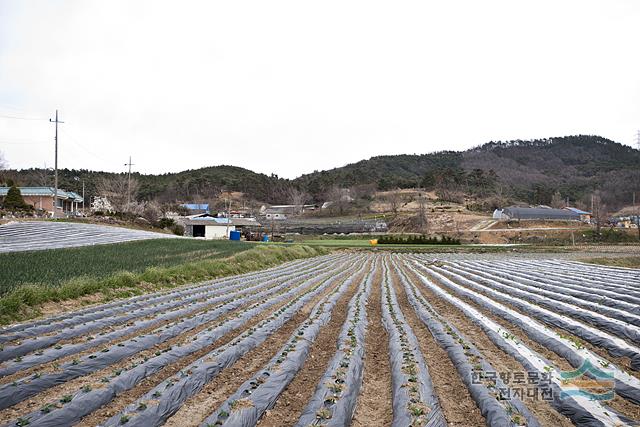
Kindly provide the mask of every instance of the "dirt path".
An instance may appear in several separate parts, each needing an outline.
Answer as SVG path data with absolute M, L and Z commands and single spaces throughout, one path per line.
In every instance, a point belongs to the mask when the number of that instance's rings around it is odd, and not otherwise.
M 365 339 L 365 351 L 363 387 L 359 396 L 353 420 L 352 427 L 373 427 L 378 426 L 383 427 L 391 424 L 393 411 L 392 402 L 392 393 L 391 370 L 389 355 L 389 337 L 382 322 L 381 294 L 382 290 L 382 275 L 378 274 L 373 283 L 372 291 L 368 301 L 367 308 L 368 323 Z
M 445 418 L 450 426 L 469 427 L 485 427 L 485 420 L 468 391 L 455 367 L 444 350 L 438 345 L 426 326 L 418 317 L 409 302 L 403 287 L 399 285 L 395 271 L 394 269 L 394 287 L 397 294 L 398 303 L 408 324 L 412 329 L 419 343 L 420 348 L 428 368 L 434 386 L 435 392 L 440 402 Z
M 214 411 L 247 380 L 266 364 L 289 339 L 291 334 L 306 320 L 314 306 L 330 291 L 326 291 L 322 296 L 315 299 L 299 312 L 282 328 L 257 348 L 251 351 L 205 386 L 201 392 L 186 401 L 179 411 L 167 420 L 166 427 L 183 427 L 198 426 L 200 422 Z M 341 318 L 341 307 L 348 308 L 348 302 L 358 288 L 356 281 L 338 301 L 334 309 L 331 321 Z M 346 309 L 345 309 L 342 319 L 346 318 Z M 342 282 L 331 288 L 333 289 L 342 284 Z

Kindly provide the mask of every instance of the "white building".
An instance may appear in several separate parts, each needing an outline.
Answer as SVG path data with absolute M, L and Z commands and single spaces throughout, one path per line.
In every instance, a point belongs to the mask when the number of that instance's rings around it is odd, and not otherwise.
M 231 231 L 235 231 L 235 226 L 225 218 L 217 218 L 209 216 L 203 217 L 195 217 L 184 221 L 185 231 L 185 236 L 198 237 L 208 239 L 228 239 Z
M 260 223 L 253 218 L 231 218 L 231 219 L 215 217 L 209 214 L 202 214 L 183 218 L 184 219 L 178 221 L 185 226 L 185 236 L 196 237 L 207 239 L 229 239 L 231 231 L 241 231 L 246 228 L 250 230 L 260 227 Z

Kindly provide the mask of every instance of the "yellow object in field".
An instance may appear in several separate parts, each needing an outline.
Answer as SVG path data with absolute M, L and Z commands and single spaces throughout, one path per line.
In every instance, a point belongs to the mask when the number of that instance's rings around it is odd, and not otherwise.
M 370 245 L 375 246 L 378 244 L 378 240 L 376 239 L 371 239 L 373 240 L 369 240 Z

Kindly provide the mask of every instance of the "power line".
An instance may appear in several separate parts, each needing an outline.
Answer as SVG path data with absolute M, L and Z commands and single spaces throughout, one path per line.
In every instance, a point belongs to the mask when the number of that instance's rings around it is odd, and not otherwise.
M 45 118 L 36 118 L 22 117 L 7 115 L 0 115 L 0 118 L 12 119 L 23 120 L 28 120 L 41 121 L 48 120 Z
M 82 150 L 91 155 L 102 162 L 109 163 L 107 160 L 84 147 L 68 130 L 69 129 L 66 129 L 61 132 L 65 135 L 65 136 L 69 138 L 71 143 L 78 148 L 82 149 Z

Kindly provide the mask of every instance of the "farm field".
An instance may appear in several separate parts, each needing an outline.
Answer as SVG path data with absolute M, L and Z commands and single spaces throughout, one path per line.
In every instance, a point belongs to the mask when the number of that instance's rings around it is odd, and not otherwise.
M 141 240 L 165 238 L 178 238 L 174 235 L 125 228 L 90 224 L 83 224 L 67 222 L 23 221 L 0 225 L 0 252 L 15 252 L 54 249 L 105 244 Z
M 188 239 L 151 239 L 147 240 L 91 246 L 23 252 L 0 253 L 0 265 L 12 265 L 11 269 L 0 269 L 0 296 L 15 287 L 26 284 L 44 284 L 52 286 L 80 277 L 103 278 L 120 271 L 141 272 L 150 267 L 168 267 L 204 259 L 223 258 L 253 248 L 252 244 L 243 242 L 211 241 Z
M 65 425 L 146 426 L 298 426 L 321 425 L 384 426 L 604 426 L 633 425 L 640 417 L 640 270 L 594 265 L 566 259 L 513 257 L 497 254 L 487 257 L 407 253 L 341 252 L 294 261 L 260 271 L 194 284 L 86 308 L 0 329 L 0 425 L 61 426 Z

